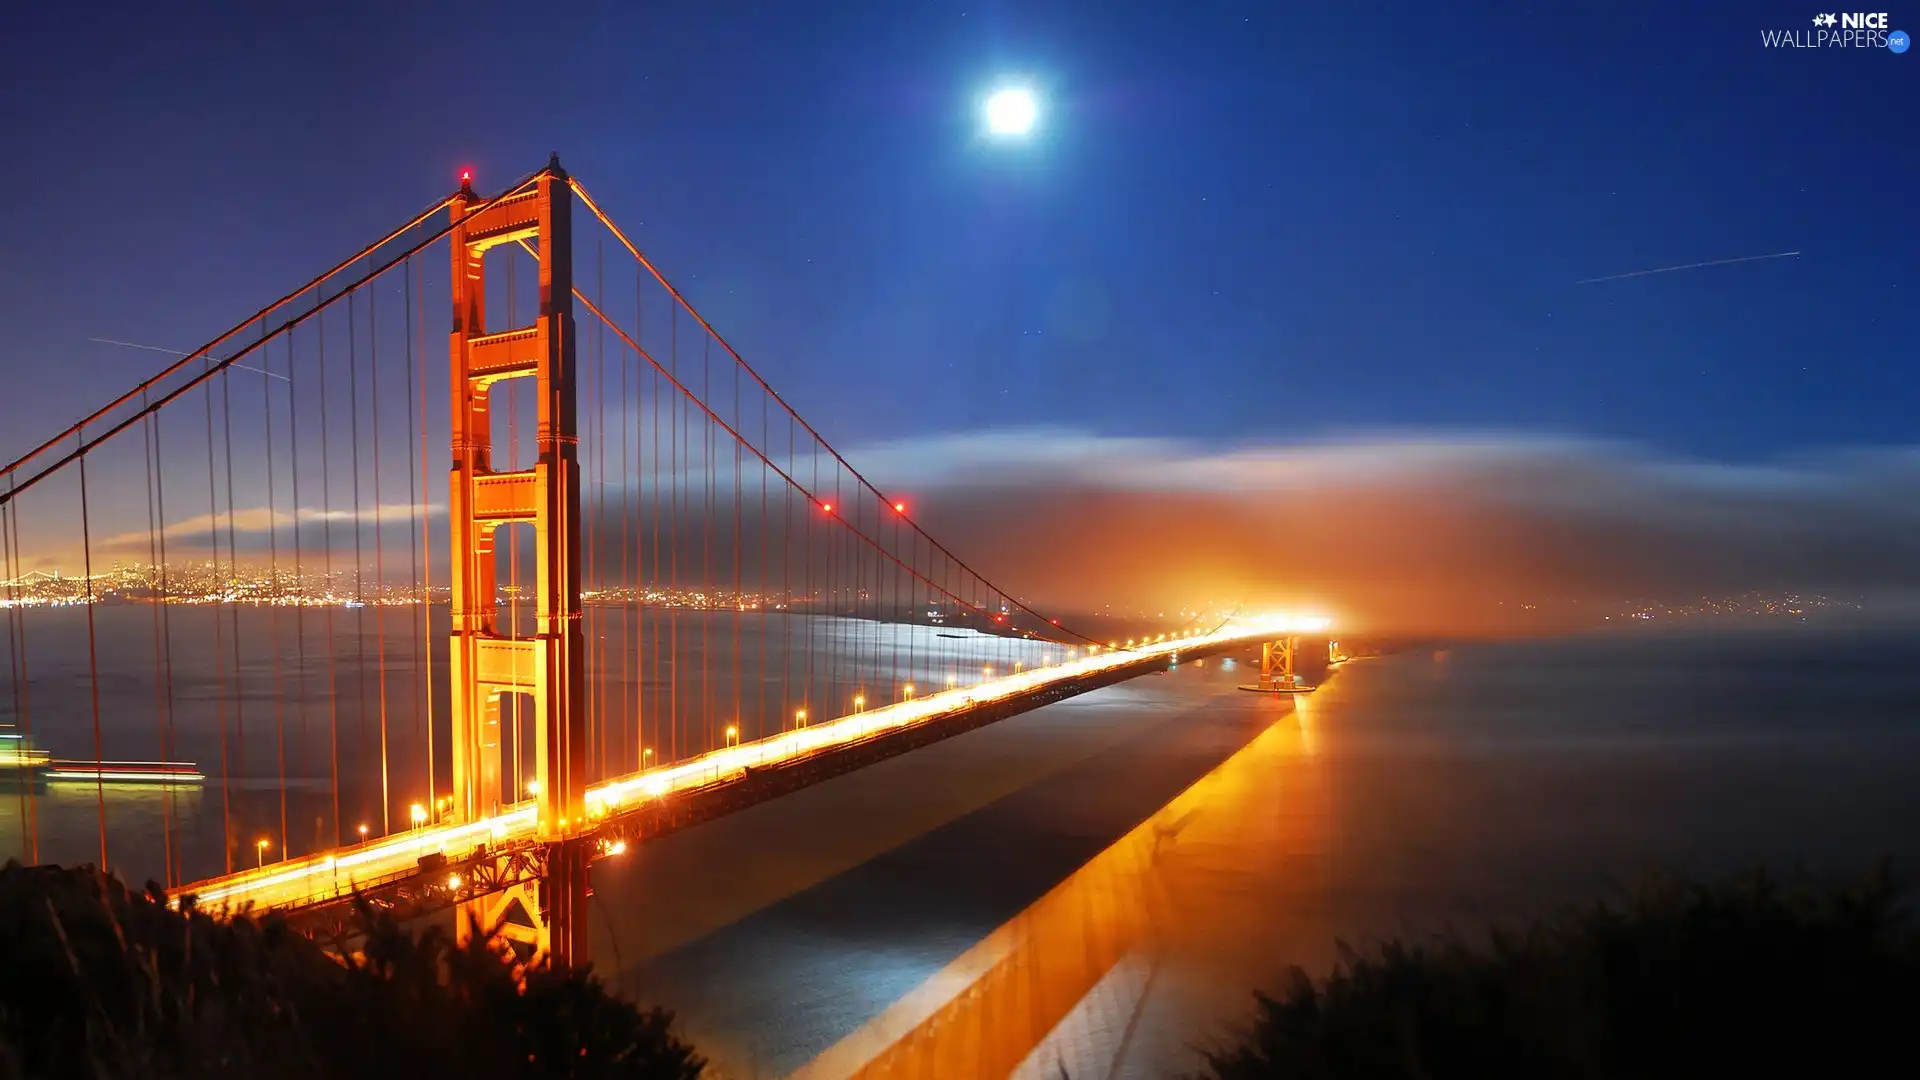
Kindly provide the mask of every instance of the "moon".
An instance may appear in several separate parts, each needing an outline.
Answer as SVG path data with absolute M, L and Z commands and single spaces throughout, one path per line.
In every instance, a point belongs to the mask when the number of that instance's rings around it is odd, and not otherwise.
M 993 92 L 986 101 L 984 112 L 988 131 L 994 136 L 1008 138 L 1024 136 L 1032 130 L 1038 118 L 1038 104 L 1033 94 L 1025 88 L 1009 87 Z

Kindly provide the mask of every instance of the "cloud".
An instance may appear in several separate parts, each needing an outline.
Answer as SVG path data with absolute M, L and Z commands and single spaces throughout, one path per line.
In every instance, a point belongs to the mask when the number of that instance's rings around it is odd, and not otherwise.
M 272 531 L 291 530 L 297 523 L 304 543 L 310 536 L 315 544 L 321 541 L 320 525 L 350 525 L 357 519 L 353 509 L 302 507 L 296 510 L 243 507 L 230 512 L 197 515 L 169 522 L 163 531 L 170 548 L 182 543 L 190 547 L 210 545 L 216 536 L 220 547 L 226 547 L 230 530 L 236 545 L 243 547 L 265 547 L 265 535 Z M 424 515 L 445 515 L 443 504 L 390 503 L 362 507 L 357 517 L 365 529 L 372 530 L 377 522 L 388 530 Z M 144 553 L 155 538 L 147 529 L 121 531 L 95 543 L 101 551 Z M 352 530 L 346 530 L 334 540 L 351 546 Z
M 1521 630 L 1592 617 L 1594 606 L 1632 599 L 1685 599 L 1757 590 L 1814 592 L 1873 601 L 1920 596 L 1920 448 L 1837 450 L 1745 463 L 1677 457 L 1632 444 L 1524 434 L 1375 432 L 1316 442 L 1221 445 L 1161 438 L 1116 438 L 1065 428 L 966 433 L 848 447 L 847 456 L 885 490 L 907 499 L 912 516 L 938 540 L 1013 593 L 1048 611 L 1163 610 L 1211 600 L 1323 607 L 1347 625 L 1400 633 Z M 630 503 L 646 524 L 629 537 L 626 496 L 609 487 L 602 495 L 619 503 L 611 518 L 589 505 L 589 521 L 599 522 L 599 576 L 624 573 L 658 540 L 732 567 L 729 528 L 710 529 L 699 508 L 655 521 L 657 499 Z M 242 509 L 231 521 L 242 554 L 264 552 L 271 531 L 284 559 L 296 521 L 304 549 L 318 553 L 328 523 L 336 552 L 353 548 L 352 511 Z M 436 580 L 444 571 L 444 506 L 383 505 L 386 550 L 407 549 L 409 521 L 430 514 Z M 225 548 L 228 519 L 200 514 L 168 526 L 170 557 L 196 557 L 216 529 Z M 771 557 L 753 500 L 738 509 L 746 581 Z M 137 527 L 95 546 L 138 560 L 147 552 L 148 532 Z M 791 569 L 784 555 L 763 569 L 784 582 Z M 361 512 L 363 546 L 375 514 Z
M 1675 458 L 1626 444 L 1522 435 L 1374 435 L 1311 443 L 1216 447 L 1165 439 L 1111 438 L 1070 430 L 1042 429 L 948 436 L 865 446 L 848 454 L 885 488 L 913 493 L 917 516 L 937 538 L 1040 603 L 1083 608 L 1112 604 L 1154 607 L 1233 597 L 1259 603 L 1321 603 L 1355 623 L 1412 631 L 1517 628 L 1529 603 L 1558 612 L 1625 598 L 1681 598 L 1762 589 L 1870 596 L 1920 589 L 1920 452 L 1909 448 L 1828 453 L 1749 465 Z

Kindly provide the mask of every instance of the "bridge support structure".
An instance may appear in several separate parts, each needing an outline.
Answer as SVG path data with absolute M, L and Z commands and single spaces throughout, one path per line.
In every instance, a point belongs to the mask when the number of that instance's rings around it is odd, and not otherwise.
M 1301 681 L 1295 671 L 1295 661 L 1299 639 L 1293 635 L 1263 642 L 1260 675 L 1257 684 L 1243 684 L 1239 689 L 1255 692 L 1286 694 L 1309 693 L 1312 688 Z
M 585 683 L 580 564 L 581 534 L 571 236 L 571 192 L 556 157 L 526 188 L 491 201 L 480 200 L 466 183 L 452 204 L 451 265 L 451 638 L 452 816 L 459 821 L 475 821 L 530 797 L 537 801 L 539 841 L 547 847 L 540 878 L 462 903 L 457 922 L 461 939 L 489 932 L 523 964 L 543 959 L 563 964 L 584 962 L 587 950 L 586 758 Z M 534 636 L 516 637 L 500 633 L 494 533 L 511 525 L 532 525 L 536 555 Z M 532 326 L 490 329 L 486 321 L 486 253 L 505 244 L 523 245 L 538 258 L 539 309 Z M 494 468 L 489 400 L 495 384 L 517 379 L 535 379 L 538 418 L 536 462 L 528 469 Z M 510 693 L 534 723 L 534 780 L 527 791 L 503 791 L 501 702 Z

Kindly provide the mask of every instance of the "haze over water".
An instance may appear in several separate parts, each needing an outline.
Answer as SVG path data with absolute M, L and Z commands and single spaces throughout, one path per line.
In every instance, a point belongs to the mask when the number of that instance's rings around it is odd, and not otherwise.
M 1241 692 L 1247 663 L 1193 662 L 1014 718 L 648 844 L 595 868 L 595 965 L 631 993 L 678 1010 L 689 1033 L 730 1075 L 828 1077 L 917 1062 L 962 1075 L 990 1060 L 1038 1077 L 1064 1062 L 1074 1077 L 1160 1076 L 1191 1064 L 1191 1046 L 1245 1015 L 1252 987 L 1277 987 L 1289 963 L 1324 972 L 1339 941 L 1527 916 L 1553 904 L 1606 895 L 1653 867 L 1709 873 L 1758 863 L 1855 873 L 1885 854 L 1912 868 L 1920 848 L 1920 644 L 1895 635 L 1761 630 L 1689 634 L 1637 630 L 1609 635 L 1427 649 L 1352 663 L 1297 703 Z M 252 829 L 279 835 L 272 694 L 249 682 L 247 747 L 225 796 L 216 780 L 176 805 L 176 840 L 199 873 L 219 870 L 223 796 Z M 148 736 L 152 697 L 149 610 L 102 607 L 102 725 L 108 750 Z M 91 756 L 80 611 L 33 612 L 36 677 L 81 693 L 45 694 L 35 734 L 61 756 Z M 309 665 L 305 736 L 289 742 L 289 835 L 326 827 L 325 671 Z M 115 864 L 135 880 L 158 872 L 159 793 L 109 788 L 106 801 Z M 96 792 L 88 784 L 51 788 L 37 799 L 43 856 L 78 863 L 93 855 Z M 410 612 L 389 613 L 388 722 L 397 763 L 417 756 Z M 378 713 L 362 713 L 361 642 L 336 615 L 336 705 L 357 778 Z M 176 685 L 180 756 L 216 762 L 218 717 L 206 685 Z M 265 612 L 239 612 L 248 680 L 272 670 Z M 211 648 L 210 610 L 176 609 L 182 651 Z M 0 855 L 20 847 L 22 802 L 0 797 Z M 377 812 L 377 786 L 343 784 L 343 818 Z M 958 647 L 922 627 L 909 649 Z M 718 663 L 730 661 L 731 634 L 708 632 Z M 982 1017 L 1017 1006 L 1031 1030 Z M 300 693 L 282 701 L 289 732 L 298 730 Z M 816 693 L 851 694 L 855 683 L 832 677 Z M 923 1035 L 936 1015 L 945 1038 Z
M 0 859 L 28 850 L 36 829 L 42 860 L 99 863 L 99 817 L 105 812 L 109 866 L 131 881 L 163 880 L 171 815 L 177 883 L 226 871 L 225 844 L 236 868 L 335 845 L 356 840 L 360 824 L 374 837 L 409 828 L 410 808 L 446 792 L 450 773 L 446 607 L 343 608 L 104 604 L 94 610 L 94 679 L 84 607 L 35 608 L 25 611 L 26 695 L 0 682 L 0 721 L 25 728 L 53 757 L 91 762 L 96 756 L 94 695 L 98 691 L 98 756 L 108 761 L 180 760 L 198 765 L 207 783 L 166 794 L 157 787 L 56 781 L 29 800 L 25 792 L 0 787 Z M 942 626 L 811 615 L 590 605 L 586 610 L 589 783 L 639 768 L 668 764 L 723 745 L 730 727 L 746 742 L 790 728 L 803 708 L 814 722 L 890 702 L 913 686 L 921 693 L 1062 659 L 1066 647 Z M 532 713 L 517 723 L 509 696 L 502 710 L 503 744 L 521 746 L 519 769 L 509 749 L 503 759 L 504 786 L 518 793 L 534 767 Z M 430 704 L 419 676 L 432 666 Z M 524 635 L 534 622 L 524 609 L 517 624 Z
M 846 1076 L 865 1065 L 968 1076 L 985 1061 L 1020 1062 L 1016 1076 L 1161 1076 L 1193 1064 L 1191 1046 L 1245 1016 L 1254 986 L 1277 987 L 1289 963 L 1322 973 L 1345 941 L 1524 917 L 1549 906 L 1613 894 L 1653 868 L 1711 873 L 1755 864 L 1857 873 L 1884 854 L 1910 869 L 1920 858 L 1920 646 L 1888 637 L 1745 632 L 1699 636 L 1653 633 L 1433 649 L 1351 664 L 1295 710 L 1282 701 L 1237 691 L 1247 665 L 1191 664 L 1015 718 L 649 845 L 596 871 L 597 956 L 628 990 L 679 1010 L 690 1033 L 734 1076 Z M 1037 1049 L 981 1034 L 1049 1001 L 1064 1002 Z

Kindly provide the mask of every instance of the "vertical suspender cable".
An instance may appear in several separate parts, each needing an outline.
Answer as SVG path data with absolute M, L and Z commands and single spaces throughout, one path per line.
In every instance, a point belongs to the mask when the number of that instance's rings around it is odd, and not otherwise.
M 95 625 L 95 597 L 91 561 L 90 524 L 86 461 L 86 455 L 82 454 L 78 461 L 83 547 L 83 568 L 86 596 L 89 677 L 91 700 L 99 848 L 99 868 L 102 873 L 109 871 L 108 844 L 104 800 L 104 780 L 100 717 L 98 660 Z
M 587 655 L 590 660 L 588 684 L 592 745 L 598 750 L 597 761 L 600 777 L 607 777 L 608 747 L 604 653 L 605 621 L 604 589 L 599 570 L 600 531 L 604 528 L 606 512 L 606 389 L 604 325 L 595 321 L 593 378 L 591 393 L 596 405 L 594 431 L 588 457 L 595 463 L 592 509 L 587 519 L 587 558 L 589 579 L 602 603 L 596 606 L 587 644 Z M 604 273 L 601 265 L 596 274 L 596 299 L 604 303 Z
M 669 575 L 669 652 L 667 665 L 670 724 L 673 730 L 673 752 L 676 760 L 681 754 L 681 736 L 684 726 L 679 704 L 679 614 L 680 610 L 679 543 L 680 514 L 681 430 L 682 399 L 677 395 L 671 402 L 670 460 L 667 477 L 672 486 L 669 500 L 668 551 Z M 677 332 L 678 310 L 673 309 L 670 321 L 670 365 L 673 376 L 677 382 Z
M 165 518 L 156 518 L 155 489 L 158 478 L 155 458 L 158 439 L 157 415 L 148 415 L 143 422 L 143 446 L 147 477 L 146 487 L 149 541 L 149 601 L 154 640 L 154 681 L 156 734 L 161 762 L 172 760 L 167 732 L 170 717 L 167 709 L 168 687 L 168 671 L 164 659 L 166 652 L 166 637 L 163 625 L 165 602 L 164 576 L 159 551 L 159 532 Z M 163 880 L 169 888 L 173 885 L 173 784 L 167 784 L 162 792 Z M 148 391 L 142 390 L 142 408 L 148 404 Z
M 350 460 L 353 480 L 352 491 L 354 543 L 354 628 L 356 664 L 356 731 L 359 736 L 361 759 L 363 763 L 366 744 L 367 687 L 364 626 L 364 563 L 362 507 L 360 496 L 361 473 L 358 436 L 359 418 L 357 383 L 357 290 L 348 294 L 348 330 L 350 430 Z M 381 817 L 383 835 L 392 833 L 388 810 L 383 798 Z
M 287 330 L 289 455 L 292 519 L 290 527 L 293 551 L 293 578 L 298 598 L 294 610 L 295 642 L 295 663 L 298 709 L 297 727 L 299 755 L 303 760 L 307 747 L 307 717 L 309 698 L 307 690 L 307 659 L 304 628 L 306 611 L 314 595 L 305 577 L 301 528 L 303 507 L 300 496 L 299 473 L 300 447 L 298 436 L 297 362 L 294 336 L 295 327 Z M 314 844 L 316 850 L 324 846 L 320 819 L 316 816 Z
M 781 490 L 782 523 L 781 537 L 782 586 L 781 590 L 786 617 L 782 622 L 781 656 L 782 660 L 782 727 L 785 712 L 792 707 L 792 662 L 795 651 L 793 627 L 795 617 L 791 575 L 793 491 L 789 488 Z M 796 450 L 793 424 L 789 416 L 789 435 L 786 460 L 787 475 L 796 475 Z
M 709 421 L 703 424 L 702 462 L 706 476 L 704 505 L 701 526 L 702 550 L 702 565 L 700 587 L 706 597 L 701 615 L 701 640 L 700 659 L 702 712 L 709 747 L 713 745 L 714 714 L 710 675 L 713 664 L 711 645 L 711 628 L 716 615 L 712 601 L 713 580 L 711 547 L 714 494 L 713 449 L 713 424 Z M 710 369 L 710 337 L 703 342 L 702 363 L 702 403 L 711 399 Z
M 335 633 L 335 605 L 331 531 L 332 522 L 330 442 L 327 408 L 325 318 L 324 313 L 316 319 L 317 328 L 319 413 L 323 491 L 322 525 L 325 650 L 327 669 L 327 701 L 328 705 L 330 776 L 335 847 L 340 846 L 342 833 L 339 755 L 337 657 Z
M 582 623 L 585 706 L 585 758 L 590 771 L 598 761 L 595 679 L 597 665 L 593 663 L 597 626 L 594 612 L 585 599 L 595 592 L 595 498 L 598 493 L 594 473 L 596 441 L 594 426 L 596 411 L 590 405 L 602 395 L 596 393 L 594 338 L 588 338 L 585 357 L 576 353 L 576 402 L 583 398 L 589 407 L 581 408 L 576 405 L 579 423 L 584 428 L 576 461 L 581 478 L 582 584 Z M 545 582 L 536 582 L 536 589 L 544 588 Z
M 634 768 L 647 768 L 647 587 L 647 560 L 643 554 L 648 527 L 638 517 L 647 511 L 647 501 L 639 492 L 639 486 L 648 481 L 644 461 L 645 445 L 638 430 L 634 430 L 634 553 L 634 574 L 640 587 L 634 593 L 634 748 Z M 645 374 L 636 355 L 634 362 L 634 425 L 639 428 L 639 399 L 645 392 Z M 645 328 L 641 323 L 641 297 L 639 293 L 639 276 L 634 274 L 634 340 L 639 341 Z
M 410 499 L 414 508 L 409 520 L 418 526 L 418 534 L 409 538 L 415 559 L 414 578 L 419 591 L 414 607 L 415 673 L 419 697 L 416 730 L 424 724 L 429 805 L 437 806 L 436 764 L 434 738 L 431 627 L 432 588 L 431 584 L 430 519 L 421 501 L 428 489 L 426 440 L 427 434 L 425 370 L 424 287 L 417 294 L 412 287 L 416 270 L 410 257 L 405 272 L 406 303 L 408 308 L 409 424 L 410 455 L 417 449 L 417 460 L 410 462 Z M 412 487 L 414 466 L 418 468 L 418 488 Z M 414 429 L 416 388 L 418 415 L 417 435 Z M 421 336 L 416 346 L 415 333 Z
M 175 692 L 172 676 L 171 583 L 167 545 L 164 452 L 158 415 L 153 426 L 155 477 L 155 515 L 159 525 L 157 541 L 158 553 L 157 563 L 165 704 L 163 739 L 163 757 L 171 761 L 175 745 Z M 171 828 L 178 830 L 176 790 L 169 784 L 164 793 L 164 815 Z M 168 872 L 170 883 L 181 881 L 181 855 L 176 845 L 172 852 Z
M 403 317 L 404 383 L 407 389 L 405 407 L 408 429 L 408 512 L 410 573 L 407 592 L 412 613 L 410 638 L 412 651 L 414 735 L 419 739 L 424 718 L 423 696 L 427 686 L 427 677 L 422 668 L 422 639 L 421 611 L 426 599 L 421 582 L 419 525 L 422 512 L 419 505 L 420 491 L 425 479 L 415 473 L 421 455 L 415 440 L 417 430 L 415 380 L 420 373 L 416 368 L 417 355 L 414 348 L 413 260 L 410 256 L 403 265 Z M 431 735 L 429 730 L 427 747 L 428 806 L 438 809 L 432 766 Z M 417 397 L 424 399 L 424 391 Z
M 19 717 L 24 741 L 31 741 L 32 732 L 26 627 L 23 610 L 19 602 L 18 582 L 21 576 L 18 530 L 18 507 L 13 501 L 0 505 L 0 544 L 4 544 L 4 559 L 0 561 L 0 573 L 7 574 L 9 599 L 8 616 L 10 656 L 15 716 Z M 37 801 L 31 783 L 21 786 L 22 812 L 22 848 L 30 864 L 38 864 Z M 14 480 L 8 476 L 8 490 L 12 491 Z
M 284 692 L 281 670 L 281 648 L 280 601 L 282 596 L 277 558 L 277 505 L 274 469 L 273 436 L 270 358 L 263 345 L 261 352 L 263 370 L 269 371 L 261 379 L 266 449 L 265 458 L 267 480 L 269 560 L 268 583 L 269 587 L 271 654 L 270 669 L 273 688 L 273 715 L 276 739 L 280 827 L 278 851 L 284 859 L 288 854 L 288 820 L 284 715 Z
M 768 469 L 764 461 L 758 467 L 761 484 L 760 510 L 756 528 L 760 538 L 756 589 L 759 617 L 755 622 L 758 634 L 761 666 L 758 684 L 758 709 L 764 718 L 767 713 L 765 698 L 770 690 L 768 666 L 773 648 L 772 634 L 771 571 L 768 549 L 772 541 L 773 526 L 769 513 L 768 484 Z M 762 394 L 762 447 L 771 454 L 769 414 L 766 397 Z M 780 730 L 777 713 L 772 730 Z
M 621 495 L 620 572 L 620 656 L 620 702 L 621 772 L 628 760 L 627 737 L 637 713 L 630 694 L 629 667 L 630 620 L 638 611 L 637 605 L 630 612 L 629 605 L 638 594 L 631 568 L 631 517 L 632 513 L 630 420 L 629 371 L 627 351 L 623 346 L 619 352 L 621 379 L 620 402 L 620 430 L 621 446 L 619 454 Z M 638 733 L 631 759 L 638 768 Z
M 215 638 L 214 653 L 217 673 L 222 686 L 217 705 L 221 774 L 225 873 L 233 873 L 233 846 L 229 760 L 227 750 L 227 694 L 225 686 L 225 658 L 224 625 L 217 606 L 212 613 Z M 217 581 L 219 549 L 217 522 L 219 508 L 215 485 L 213 415 L 212 408 L 213 384 L 209 381 L 205 386 L 205 408 L 209 505 L 208 525 L 213 574 Z
M 733 641 L 732 645 L 734 713 L 739 723 L 745 723 L 742 705 L 743 694 L 740 632 L 745 610 L 742 575 L 741 549 L 742 533 L 741 493 L 742 467 L 740 443 L 737 438 L 733 440 L 734 462 L 734 486 L 733 499 L 734 515 L 732 544 L 733 570 Z M 738 366 L 734 366 L 734 429 L 740 431 L 740 384 Z M 756 735 L 766 734 L 761 728 L 760 719 L 756 712 L 755 723 Z
M 803 539 L 803 565 L 806 578 L 804 587 L 810 604 L 806 624 L 805 659 L 804 676 L 800 699 L 800 708 L 807 709 L 814 697 L 814 640 L 816 624 L 825 605 L 817 603 L 812 548 L 816 521 L 822 513 L 819 485 L 818 445 L 815 441 L 812 451 L 812 474 L 807 493 L 809 504 L 806 509 L 805 528 Z
M 651 565 L 649 577 L 651 591 L 658 592 L 661 587 L 661 541 L 660 534 L 662 515 L 661 434 L 662 428 L 660 413 L 662 401 L 661 376 L 655 370 L 652 375 L 651 411 L 653 452 L 651 534 L 650 555 Z M 668 712 L 668 750 L 673 756 L 669 757 L 667 752 L 656 752 L 656 764 L 663 764 L 677 758 L 677 745 L 671 739 L 671 712 Z M 650 653 L 653 671 L 660 670 L 660 640 L 659 625 L 656 618 Z M 651 741 L 658 747 L 662 739 L 659 718 L 660 695 L 656 689 Z M 642 712 L 646 713 L 644 694 L 646 676 L 643 671 L 642 682 L 643 689 Z
M 227 601 L 233 664 L 232 668 L 235 727 L 234 762 L 244 778 L 247 766 L 245 754 L 244 731 L 245 684 L 241 660 L 241 648 L 239 620 L 239 589 L 233 478 L 231 391 L 231 368 L 223 370 L 219 381 L 222 400 L 222 434 L 226 484 L 226 506 L 229 570 L 229 593 Z
M 389 758 L 386 653 L 384 633 L 384 617 L 388 587 L 384 571 L 384 523 L 381 488 L 380 439 L 378 403 L 379 393 L 377 297 L 378 285 L 369 288 L 370 416 L 375 537 L 376 659 L 380 752 L 381 797 L 384 823 L 391 804 Z

